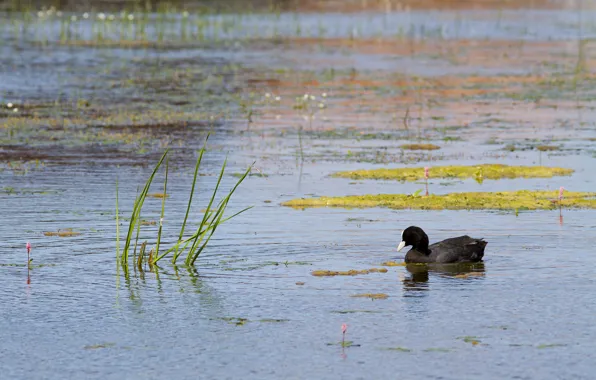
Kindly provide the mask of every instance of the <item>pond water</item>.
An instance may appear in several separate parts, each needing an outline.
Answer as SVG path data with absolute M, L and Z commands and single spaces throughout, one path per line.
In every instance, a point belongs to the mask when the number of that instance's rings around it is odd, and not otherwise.
M 487 181 L 430 179 L 430 192 L 566 189 L 572 191 L 594 190 L 594 113 L 589 74 L 574 92 L 561 86 L 537 101 L 483 93 L 474 98 L 457 98 L 438 86 L 431 98 L 449 98 L 434 107 L 413 108 L 411 129 L 401 127 L 405 105 L 394 97 L 404 89 L 362 83 L 408 74 L 396 67 L 373 70 L 385 58 L 368 52 L 328 53 L 345 55 L 362 79 L 358 84 L 310 78 L 311 72 L 329 70 L 326 52 L 308 68 L 283 63 L 305 54 L 304 46 L 247 44 L 232 52 L 221 46 L 134 50 L 54 45 L 40 47 L 34 38 L 5 42 L 1 49 L 0 101 L 15 101 L 24 113 L 21 120 L 4 108 L 0 144 L 0 202 L 5 220 L 0 226 L 0 363 L 6 379 L 129 379 L 192 378 L 267 379 L 290 378 L 589 379 L 595 371 L 596 257 L 590 253 L 596 241 L 596 210 L 502 211 L 430 211 L 377 209 L 293 209 L 279 205 L 290 199 L 309 196 L 416 192 L 424 183 L 382 181 L 356 181 L 328 177 L 332 172 L 367 168 L 492 163 L 559 166 L 575 169 L 571 177 Z M 254 204 L 254 208 L 221 226 L 193 269 L 164 262 L 159 269 L 125 272 L 116 265 L 116 184 L 118 180 L 121 232 L 126 229 L 134 198 L 166 145 L 172 152 L 162 245 L 172 245 L 184 214 L 196 157 L 208 130 L 212 129 L 193 215 L 201 215 L 226 155 L 230 163 L 222 186 L 228 190 L 253 160 L 261 176 L 249 176 L 231 200 L 230 213 Z M 465 234 L 488 240 L 484 263 L 471 267 L 387 267 L 388 272 L 354 276 L 313 277 L 311 271 L 380 268 L 385 261 L 404 259 L 396 250 L 401 230 L 410 225 L 422 226 L 432 241 Z M 525 40 L 527 35 L 499 25 L 499 32 L 475 24 L 527 25 L 527 11 L 494 13 L 398 13 L 386 17 L 445 29 L 461 16 L 462 38 Z M 129 108 L 135 112 L 172 114 L 229 110 L 231 115 L 209 123 L 191 122 L 183 127 L 143 125 L 140 138 L 133 134 L 135 119 L 122 120 L 110 112 Z M 282 68 L 298 79 L 294 83 L 286 77 L 256 90 L 282 95 L 281 106 L 259 105 L 249 126 L 231 97 L 254 79 L 271 80 Z M 548 11 L 535 14 L 561 24 L 535 21 L 527 28 L 542 40 L 576 38 L 578 29 L 565 21 L 578 15 L 568 11 Z M 364 34 L 396 33 L 380 26 L 376 15 L 298 15 L 305 29 L 320 20 L 340 31 L 360 16 Z M 285 100 L 306 93 L 329 93 L 324 115 L 309 126 Z M 442 145 L 439 153 L 406 152 L 398 146 L 419 137 Z M 451 62 L 451 68 L 473 76 L 511 75 L 518 62 L 482 72 Z M 243 65 L 220 82 L 207 79 L 221 63 Z M 158 221 L 161 199 L 148 198 L 142 218 Z M 446 60 L 413 55 L 411 64 L 445 65 Z M 558 45 L 548 60 L 560 53 L 561 73 L 569 73 L 564 48 Z M 140 239 L 154 241 L 156 225 L 145 226 Z M 70 229 L 79 235 L 60 238 L 43 233 Z M 116 142 L 104 138 L 104 128 L 110 133 L 131 132 Z M 26 270 L 26 241 L 32 243 L 32 269 Z M 430 69 L 427 76 L 453 80 L 451 74 Z M 536 144 L 558 145 L 559 151 L 537 152 Z M 79 98 L 91 101 L 90 111 L 72 106 Z M 342 347 L 341 324 L 346 323 L 349 347 Z M 388 295 L 384 300 L 352 296 L 367 293 Z M 524 96 L 537 88 L 506 87 Z M 113 115 L 91 126 L 80 120 Z M 160 172 L 151 191 L 161 191 L 163 176 Z M 521 79 L 542 69 L 525 66 Z M 130 77 L 147 75 L 154 73 L 146 82 L 136 83 Z M 57 98 L 64 99 L 49 112 L 44 109 Z M 57 127 L 52 118 L 71 122 Z M 166 93 L 167 80 L 177 80 Z M 175 103 L 186 97 L 191 104 Z

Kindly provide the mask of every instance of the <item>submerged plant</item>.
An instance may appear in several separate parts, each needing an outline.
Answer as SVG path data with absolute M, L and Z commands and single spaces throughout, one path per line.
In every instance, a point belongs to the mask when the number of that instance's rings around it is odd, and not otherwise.
M 161 253 L 159 252 L 165 207 L 165 195 L 162 199 L 159 227 L 155 249 L 150 249 L 148 264 L 153 265 L 172 252 L 172 263 L 176 264 L 177 260 L 182 254 L 186 253 L 185 265 L 192 266 L 203 251 L 212 237 L 219 225 L 246 211 L 252 207 L 247 207 L 228 217 L 224 217 L 224 212 L 233 194 L 250 172 L 252 164 L 246 171 L 227 194 L 218 203 L 214 204 L 225 170 L 227 159 L 223 164 L 215 187 L 213 191 L 208 206 L 202 212 L 201 222 L 196 230 L 188 237 L 184 239 L 184 234 L 191 208 L 199 170 L 205 147 L 203 145 L 196 163 L 192 185 L 186 212 L 176 244 Z M 141 210 L 152 182 L 160 167 L 166 158 L 168 151 L 166 150 L 158 162 L 140 194 L 135 200 L 126 238 L 120 261 L 125 268 L 129 261 L 129 254 L 133 234 L 136 228 L 135 247 L 135 253 L 141 224 Z M 164 186 L 164 193 L 166 195 L 168 166 L 166 160 L 166 168 Z

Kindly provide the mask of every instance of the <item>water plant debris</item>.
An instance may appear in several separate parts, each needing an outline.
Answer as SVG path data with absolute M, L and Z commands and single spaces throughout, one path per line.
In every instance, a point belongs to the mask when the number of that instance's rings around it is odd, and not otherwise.
M 381 293 L 365 293 L 361 294 L 357 294 L 351 296 L 353 297 L 360 298 L 370 298 L 374 300 L 375 299 L 387 299 L 389 296 L 387 294 Z
M 386 273 L 388 269 L 384 268 L 370 268 L 372 269 L 358 270 L 339 271 L 321 270 L 316 270 L 310 273 L 312 274 L 310 275 L 322 277 L 329 276 L 352 276 L 364 274 L 375 273 Z
M 573 192 L 567 191 L 564 199 L 559 200 L 559 191 L 541 191 L 521 190 L 519 191 L 497 192 L 467 192 L 425 196 L 402 194 L 386 194 L 338 197 L 303 198 L 295 199 L 282 203 L 282 205 L 295 208 L 324 207 L 360 208 L 383 207 L 395 209 L 441 210 L 445 209 L 454 210 L 480 210 L 484 209 L 503 210 L 548 210 L 560 207 L 569 208 L 579 208 L 596 209 L 596 193 L 590 192 Z
M 574 170 L 566 168 L 538 166 L 513 166 L 498 164 L 484 164 L 480 165 L 460 166 L 457 165 L 449 166 L 440 166 L 432 167 L 429 175 L 433 178 L 456 178 L 463 179 L 467 178 L 482 179 L 489 179 L 493 180 L 509 178 L 549 178 L 555 176 L 563 176 L 572 174 Z M 347 171 L 334 173 L 333 177 L 356 179 L 398 180 L 401 181 L 414 181 L 425 179 L 425 172 L 427 176 L 429 171 L 422 167 L 417 167 L 413 168 L 399 168 Z

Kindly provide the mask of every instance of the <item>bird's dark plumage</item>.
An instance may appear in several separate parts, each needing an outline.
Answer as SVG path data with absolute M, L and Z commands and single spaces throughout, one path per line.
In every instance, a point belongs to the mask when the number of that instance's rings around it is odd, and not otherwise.
M 405 263 L 456 263 L 477 262 L 482 260 L 487 242 L 481 239 L 476 239 L 466 235 L 458 237 L 451 238 L 429 245 L 429 239 L 425 232 L 420 228 L 412 225 L 402 232 L 402 241 L 397 249 L 399 250 L 405 246 L 412 246 L 405 256 Z

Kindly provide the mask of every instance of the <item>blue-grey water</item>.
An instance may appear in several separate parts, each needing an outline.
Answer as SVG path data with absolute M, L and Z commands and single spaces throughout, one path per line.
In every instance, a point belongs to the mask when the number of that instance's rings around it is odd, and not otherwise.
M 0 154 L 7 154 L 0 170 L 0 203 L 4 222 L 0 224 L 0 378 L 10 379 L 194 379 L 415 378 L 436 379 L 591 379 L 596 368 L 596 257 L 591 253 L 596 241 L 596 210 L 503 211 L 436 211 L 373 209 L 290 209 L 279 204 L 295 197 L 381 193 L 414 193 L 425 184 L 384 181 L 356 181 L 328 177 L 334 171 L 410 165 L 427 166 L 488 163 L 561 166 L 576 170 L 570 177 L 473 182 L 430 179 L 429 190 L 433 193 L 466 191 L 545 190 L 593 191 L 595 187 L 593 138 L 595 116 L 588 99 L 583 114 L 568 108 L 558 109 L 557 120 L 569 120 L 540 129 L 528 122 L 511 123 L 496 132 L 476 123 L 459 132 L 465 140 L 444 143 L 439 154 L 411 156 L 416 163 L 405 161 L 398 145 L 407 141 L 405 132 L 348 114 L 336 115 L 338 129 L 353 127 L 395 134 L 391 139 L 362 140 L 313 134 L 281 133 L 290 123 L 268 119 L 247 132 L 241 119 L 229 118 L 216 125 L 205 160 L 189 228 L 196 228 L 226 154 L 230 163 L 222 187 L 227 192 L 237 179 L 229 174 L 243 172 L 254 160 L 262 177 L 250 176 L 233 197 L 228 213 L 250 206 L 254 208 L 221 226 L 193 269 L 163 261 L 159 269 L 139 271 L 132 263 L 127 274 L 116 265 L 116 182 L 118 182 L 121 246 L 136 193 L 147 178 L 160 150 L 144 156 L 131 151 L 129 158 L 111 157 L 101 144 L 57 146 L 50 141 L 33 141 L 4 129 Z M 241 61 L 252 52 L 205 51 L 141 51 L 57 47 L 47 50 L 28 41 L 3 44 L 0 89 L 3 104 L 14 98 L 21 102 L 47 101 L 60 94 L 97 97 L 103 104 L 134 94 L 134 88 L 116 88 L 112 97 L 104 80 L 82 79 L 116 57 L 136 68 L 135 58 L 212 58 Z M 359 17 L 363 33 L 396 33 L 394 20 L 443 28 L 444 38 L 527 38 L 511 30 L 526 23 L 528 11 L 501 13 L 503 27 L 489 29 L 498 21 L 482 13 L 453 13 L 300 16 L 301 29 L 313 28 L 319 18 L 340 34 Z M 424 227 L 432 242 L 465 233 L 488 240 L 484 265 L 466 271 L 461 269 L 388 267 L 388 272 L 346 277 L 313 277 L 311 271 L 380 268 L 385 261 L 404 259 L 395 249 L 402 229 L 412 224 Z M 192 125 L 180 133 L 182 142 L 172 148 L 162 246 L 169 247 L 176 240 L 192 180 L 193 162 L 205 136 L 205 128 Z M 564 21 L 578 16 L 567 10 L 535 13 L 547 21 L 530 23 L 525 33 L 544 39 L 563 39 L 577 36 L 577 30 Z M 531 144 L 536 140 L 563 144 L 563 151 L 539 153 L 535 150 L 503 151 L 504 142 Z M 26 172 L 14 168 L 17 148 L 48 156 L 38 168 L 30 163 Z M 161 199 L 148 198 L 142 219 L 158 222 Z M 155 241 L 156 225 L 142 227 L 141 240 Z M 252 65 L 274 70 L 276 63 L 255 55 Z M 43 233 L 69 229 L 81 234 L 70 237 L 47 236 Z M 26 241 L 32 243 L 32 270 L 26 270 Z M 353 298 L 361 293 L 385 293 L 387 299 Z M 298 53 L 291 50 L 266 52 L 281 59 Z M 343 322 L 352 347 L 341 348 Z M 159 173 L 152 191 L 162 191 L 163 173 Z M 362 152 L 364 160 L 350 159 L 352 152 Z M 391 27 L 375 29 L 385 17 Z M 490 136 L 497 136 L 502 144 L 487 143 Z M 440 134 L 431 130 L 427 135 L 440 141 Z

